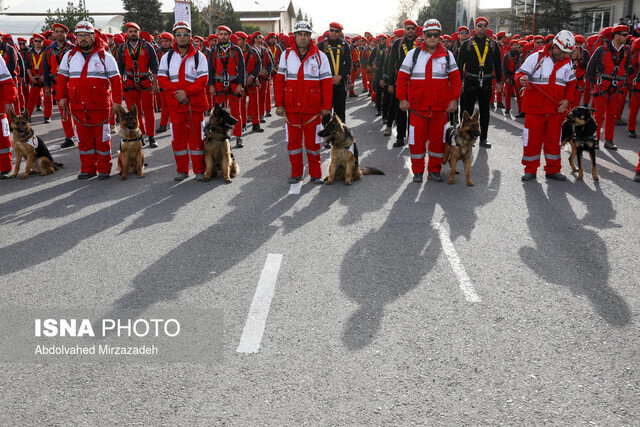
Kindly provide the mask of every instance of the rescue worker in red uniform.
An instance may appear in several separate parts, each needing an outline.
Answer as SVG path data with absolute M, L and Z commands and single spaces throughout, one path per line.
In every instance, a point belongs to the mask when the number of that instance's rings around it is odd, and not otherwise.
M 42 45 L 45 38 L 39 34 L 33 34 L 33 48 L 29 50 L 26 56 L 25 66 L 30 87 L 26 107 L 32 117 L 36 104 L 38 104 L 43 94 L 44 80 L 44 62 L 45 54 Z M 44 96 L 44 123 L 50 123 L 50 119 L 52 114 L 52 107 L 53 105 L 51 96 Z
M 277 38 L 275 33 L 271 32 L 265 38 L 267 48 L 270 52 L 273 59 L 273 66 L 271 72 L 271 78 L 267 85 L 267 94 L 266 98 L 269 102 L 266 103 L 265 108 L 265 117 L 271 117 L 272 99 L 273 88 L 272 87 L 274 78 L 277 73 L 277 66 L 279 63 L 280 57 L 282 53 L 282 49 L 277 42 Z
M 570 105 L 570 110 L 580 105 L 585 89 L 586 71 L 590 56 L 587 50 L 582 47 L 584 45 L 585 41 L 584 37 L 580 35 L 574 35 L 576 44 L 571 56 L 572 65 L 576 76 L 576 89 L 574 93 L 574 97 Z
M 78 44 L 63 56 L 59 64 L 57 83 L 57 98 L 62 114 L 72 115 L 76 132 L 81 163 L 81 172 L 77 179 L 87 179 L 98 175 L 98 179 L 103 180 L 109 178 L 112 165 L 109 120 L 120 106 L 119 102 L 122 97 L 122 83 L 115 58 L 104 49 L 103 41 L 95 35 L 94 25 L 87 21 L 81 21 L 76 25 L 75 32 Z
M 271 105 L 271 99 L 267 97 L 267 89 L 270 84 L 272 70 L 275 66 L 274 59 L 269 50 L 264 45 L 264 38 L 260 32 L 254 32 L 252 36 L 254 48 L 259 55 L 261 62 L 261 68 L 259 74 L 259 94 L 258 98 L 259 102 L 259 123 L 265 123 L 264 117 L 267 104 Z
M 600 140 L 602 122 L 604 121 L 605 135 L 605 148 L 612 150 L 617 150 L 617 146 L 613 143 L 615 122 L 621 105 L 625 100 L 624 96 L 627 83 L 627 74 L 631 74 L 630 48 L 626 43 L 629 32 L 629 28 L 625 25 L 620 25 L 613 28 L 613 40 L 606 43 L 596 49 L 588 64 L 587 71 L 587 77 L 593 86 L 593 100 L 596 111 L 594 117 L 598 126 L 597 136 Z
M 10 130 L 6 112 L 13 110 L 13 104 L 18 95 L 15 83 L 1 55 L 0 56 L 0 146 L 0 180 L 9 178 L 9 174 L 12 169 L 12 148 L 10 136 Z
M 296 183 L 303 179 L 303 141 L 306 149 L 311 183 L 323 184 L 320 158 L 322 138 L 316 134 L 322 129 L 321 116 L 330 114 L 332 102 L 332 74 L 327 56 L 317 48 L 311 38 L 312 28 L 307 21 L 298 21 L 294 28 L 294 47 L 290 48 L 281 56 L 275 83 L 275 96 L 276 114 L 286 119 L 287 148 L 292 169 L 289 183 Z
M 637 138 L 636 130 L 637 115 L 640 108 L 640 61 L 639 63 L 640 55 L 640 39 L 635 39 L 631 46 L 631 64 L 635 73 L 630 76 L 630 96 L 628 124 L 628 136 L 633 139 Z
M 248 114 L 251 115 L 252 129 L 255 132 L 263 132 L 264 130 L 260 128 L 259 109 L 259 88 L 260 84 L 258 79 L 261 68 L 261 61 L 258 51 L 247 43 L 248 36 L 243 32 L 239 31 L 234 34 L 238 37 L 238 47 L 243 51 L 243 58 L 246 68 L 246 83 L 241 105 L 242 109 L 242 122 L 245 126 L 248 118 Z
M 358 35 L 351 40 L 350 48 L 351 52 L 351 62 L 352 64 L 350 76 L 349 91 L 349 97 L 355 97 L 359 96 L 355 92 L 355 82 L 359 74 L 360 50 L 357 44 L 359 37 Z
M 57 80 L 59 65 L 64 55 L 74 47 L 67 39 L 68 28 L 62 24 L 54 23 L 52 27 L 54 39 L 53 43 L 45 50 L 44 69 L 43 73 L 45 90 L 45 97 L 50 96 L 54 99 L 58 99 L 56 92 L 57 90 Z M 62 114 L 61 110 L 61 120 L 65 136 L 65 140 L 61 146 L 63 148 L 74 146 L 72 138 L 74 135 L 74 130 L 71 118 L 69 114 Z
M 169 114 L 166 97 L 166 93 L 163 88 L 159 88 L 159 92 L 161 111 L 160 123 L 158 128 L 156 129 L 156 133 L 162 133 L 167 131 L 167 126 L 169 118 Z M 174 41 L 174 38 L 172 34 L 167 32 L 163 32 L 159 36 L 161 40 L 161 46 L 156 50 L 156 54 L 158 59 L 158 64 L 161 60 L 162 56 L 168 52 L 173 49 L 172 45 Z
M 229 27 L 219 25 L 218 30 L 219 41 L 213 50 L 212 48 L 208 61 L 209 73 L 209 90 L 215 102 L 221 105 L 226 105 L 229 109 L 232 116 L 238 120 L 233 130 L 233 135 L 236 136 L 236 146 L 242 147 L 242 124 L 241 107 L 240 105 L 244 90 L 246 69 L 242 52 L 239 47 L 230 42 L 231 31 Z
M 525 86 L 523 98 L 523 110 L 526 114 L 523 135 L 523 154 L 522 163 L 525 167 L 522 181 L 534 180 L 540 163 L 541 150 L 544 150 L 546 164 L 544 168 L 547 178 L 559 181 L 566 181 L 566 177 L 561 172 L 561 149 L 560 140 L 562 123 L 572 99 L 576 81 L 569 56 L 575 44 L 573 33 L 563 29 L 555 36 L 551 45 L 547 45 L 542 51 L 531 54 L 517 72 L 515 78 L 518 83 Z
M 20 84 L 18 88 L 18 95 L 20 100 L 20 104 L 26 108 L 27 103 L 29 95 L 30 85 L 28 79 L 24 79 L 26 80 Z M 27 39 L 20 37 L 18 39 L 18 52 L 26 66 L 26 57 L 29 50 L 27 46 Z M 39 102 L 37 110 L 41 111 L 40 104 Z
M 149 146 L 154 149 L 158 146 L 155 140 L 155 114 L 153 102 L 153 97 L 158 91 L 157 75 L 158 71 L 158 62 L 154 48 L 150 43 L 140 38 L 140 26 L 134 22 L 129 22 L 125 24 L 127 31 L 127 40 L 120 48 L 117 62 L 123 81 L 124 98 L 128 109 L 136 105 L 140 129 L 143 135 L 148 136 Z
M 516 85 L 515 78 L 515 74 L 523 61 L 521 55 L 521 46 L 518 40 L 512 40 L 510 43 L 511 50 L 504 55 L 502 68 L 504 81 L 505 93 L 505 113 L 510 114 L 512 94 L 514 96 L 515 94 L 519 112 L 515 117 L 520 118 L 524 117 L 522 110 L 522 103 L 520 87 Z
M 439 39 L 443 28 L 437 19 L 428 19 L 423 26 L 424 42 L 419 46 L 407 52 L 398 72 L 396 87 L 396 95 L 399 101 L 399 108 L 403 111 L 411 110 L 408 136 L 414 182 L 422 183 L 425 166 L 425 154 L 428 154 L 428 179 L 440 183 L 442 179 L 440 174 L 443 155 L 445 136 L 447 125 L 447 114 L 456 111 L 461 88 L 461 78 L 453 53 L 444 48 Z
M 204 131 L 204 112 L 209 108 L 205 94 L 208 76 L 207 60 L 204 54 L 196 50 L 190 40 L 191 30 L 190 25 L 182 20 L 174 23 L 173 32 L 175 39 L 173 50 L 162 56 L 158 73 L 158 81 L 160 86 L 166 93 L 166 99 L 170 117 L 172 145 L 177 168 L 177 174 L 174 180 L 181 181 L 189 177 L 189 156 L 190 154 L 192 167 L 198 181 L 202 181 L 205 171 L 203 135 Z

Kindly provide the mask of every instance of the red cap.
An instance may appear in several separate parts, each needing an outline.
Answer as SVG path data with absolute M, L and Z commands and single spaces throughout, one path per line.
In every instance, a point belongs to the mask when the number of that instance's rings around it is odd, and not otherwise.
M 510 42 L 511 45 L 516 44 L 520 44 L 521 42 L 520 40 L 516 39 L 512 39 Z M 523 40 L 522 42 L 524 42 Z
M 65 32 L 69 33 L 69 29 L 64 25 L 59 23 L 54 23 L 52 26 L 52 30 L 55 30 L 56 28 L 60 28 L 64 30 Z
M 343 26 L 339 23 L 335 22 L 331 22 L 329 25 L 330 28 L 336 28 L 342 31 L 343 30 Z
M 235 44 L 239 43 L 238 42 L 238 36 L 234 35 L 236 34 L 231 34 L 230 37 L 230 41 Z
M 169 40 L 169 41 L 173 41 L 174 39 L 173 35 L 171 33 L 167 32 L 163 32 L 158 36 L 162 39 Z M 115 37 L 114 40 L 115 42 Z
M 403 37 L 404 35 L 404 29 L 397 29 L 394 31 L 394 35 L 397 37 Z
M 239 38 L 247 39 L 248 37 L 249 36 L 245 33 L 241 31 L 237 31 L 236 33 L 235 31 L 235 36 Z
M 22 42 L 26 43 L 27 41 L 26 39 L 22 37 L 18 37 L 18 43 Z M 40 36 L 39 33 L 38 36 Z
M 545 37 L 545 41 L 552 41 L 554 39 L 555 35 L 553 34 L 549 34 Z
M 43 33 L 43 34 L 45 38 L 45 39 L 51 34 L 53 34 L 53 31 L 52 30 L 48 30 Z
M 487 37 L 492 38 L 493 36 L 493 31 L 489 28 L 488 28 L 486 33 Z
M 586 43 L 585 38 L 581 35 L 576 34 L 574 37 L 576 43 L 582 43 L 582 44 Z
M 477 17 L 474 22 L 474 23 L 476 26 L 479 22 L 484 21 L 489 25 L 489 21 L 488 18 L 484 17 L 480 16 L 482 17 Z
M 619 25 L 615 27 L 614 27 L 612 31 L 613 34 L 620 32 L 630 32 L 630 30 L 628 26 L 624 25 Z
M 115 36 L 114 34 L 114 42 L 118 44 L 123 44 L 125 41 L 124 37 L 120 34 L 116 34 Z
M 204 44 L 204 38 L 200 36 L 194 36 L 193 38 L 194 40 L 198 40 L 202 43 Z
M 496 37 L 499 38 L 506 37 L 506 32 L 504 31 L 498 31 L 500 32 L 496 33 Z
M 134 22 L 127 22 L 129 23 L 125 23 L 125 28 L 134 28 L 140 31 L 140 28 L 138 24 Z
M 267 40 L 272 37 L 274 37 L 277 35 L 273 32 L 268 33 L 265 37 L 266 41 Z
M 516 39 L 520 39 L 521 36 L 518 34 L 516 34 L 511 38 Z
M 262 33 L 259 31 L 255 31 L 255 32 L 251 34 L 251 38 L 254 39 L 258 36 L 262 36 Z
M 404 26 L 411 25 L 415 26 L 416 27 L 418 26 L 415 21 L 411 20 L 412 19 L 408 19 L 406 20 L 405 20 L 403 24 Z
M 145 31 L 140 31 L 140 35 L 139 33 L 140 38 L 150 43 L 153 43 L 153 38 L 149 32 Z
M 544 37 L 541 35 L 535 35 L 533 38 L 533 40 L 544 40 Z
M 213 34 L 209 35 L 207 39 L 210 40 L 214 40 L 215 38 L 215 40 L 219 39 L 219 36 L 216 34 Z
M 43 42 L 43 47 L 45 47 L 45 48 L 53 44 L 53 41 L 46 39 Z
M 452 41 L 451 36 L 445 34 L 445 35 L 442 36 L 443 41 L 444 40 L 448 40 L 451 41 L 451 39 Z
M 230 28 L 226 26 L 222 25 L 217 27 L 217 32 L 220 32 L 222 30 L 229 32 L 231 35 L 232 33 L 232 32 Z
M 38 33 L 32 35 L 32 40 L 36 38 L 38 38 L 42 40 L 46 39 L 40 34 L 36 34 Z M 22 41 L 21 40 L 21 39 L 24 40 L 23 38 L 18 38 L 18 42 Z
M 523 47 L 527 45 L 527 41 L 525 40 L 519 40 L 518 43 L 521 44 L 519 45 Z
M 469 32 L 469 28 L 465 26 L 461 26 L 458 28 L 458 32 L 462 31 L 466 31 Z

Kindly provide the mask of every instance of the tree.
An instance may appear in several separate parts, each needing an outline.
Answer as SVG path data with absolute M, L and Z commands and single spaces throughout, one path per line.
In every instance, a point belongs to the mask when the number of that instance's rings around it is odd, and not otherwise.
M 161 5 L 159 0 L 122 0 L 126 11 L 124 18 L 124 22 L 134 22 L 138 24 L 142 30 L 155 34 L 161 32 L 163 29 L 163 17 L 161 13 Z M 126 31 L 126 29 L 123 25 L 122 31 Z
M 88 21 L 94 24 L 94 20 L 88 15 L 88 11 L 84 8 L 82 0 L 78 0 L 78 6 L 75 6 L 70 0 L 67 4 L 67 8 L 63 10 L 58 8 L 55 12 L 51 12 L 51 9 L 47 10 L 47 16 L 45 19 L 45 24 L 42 28 L 41 31 L 49 30 L 54 23 L 61 23 L 71 30 L 72 32 L 79 21 Z
M 250 35 L 256 31 L 261 31 L 261 29 L 258 25 L 252 24 L 243 24 L 242 27 L 242 31 L 249 35 Z
M 579 31 L 580 29 L 581 20 L 576 19 L 579 12 L 572 11 L 569 0 L 537 0 L 535 22 L 535 34 L 539 34 L 546 35 L 550 33 L 555 34 L 563 29 Z M 500 18 L 505 18 L 510 25 L 511 31 L 515 33 L 523 31 L 525 17 L 523 12 L 524 8 L 524 0 L 514 0 L 511 8 L 518 9 L 518 16 L 511 13 L 500 15 Z M 532 6 L 532 1 L 527 1 L 526 22 L 526 34 L 531 34 L 533 25 Z
M 456 2 L 449 0 L 430 0 L 427 5 L 420 9 L 418 14 L 417 23 L 421 25 L 428 19 L 436 18 L 441 24 L 443 29 L 443 33 L 450 34 L 456 31 Z
M 239 15 L 235 12 L 231 3 L 229 0 L 201 0 L 199 4 L 201 8 L 200 13 L 204 22 L 208 25 L 210 35 L 211 34 L 215 33 L 218 26 L 223 25 L 227 26 L 234 31 L 239 31 L 242 27 Z
M 192 3 L 190 4 L 191 12 L 191 20 L 192 36 L 201 36 L 205 37 L 209 35 L 208 30 L 208 26 L 204 21 L 198 8 Z

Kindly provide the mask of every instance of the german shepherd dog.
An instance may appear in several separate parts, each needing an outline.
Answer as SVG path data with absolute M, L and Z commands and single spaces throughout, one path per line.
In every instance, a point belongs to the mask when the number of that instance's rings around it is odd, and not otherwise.
M 20 178 L 25 179 L 32 173 L 38 173 L 43 176 L 51 174 L 63 168 L 63 164 L 54 162 L 52 157 L 48 149 L 41 138 L 35 136 L 29 121 L 30 117 L 29 112 L 26 110 L 18 117 L 12 110 L 10 111 L 13 146 L 13 150 L 16 157 L 16 162 L 13 174 L 9 177 L 14 178 L 19 174 L 22 157 L 26 162 L 25 172 Z
M 349 185 L 354 181 L 367 174 L 384 175 L 384 172 L 376 168 L 359 166 L 358 151 L 355 139 L 349 128 L 341 122 L 340 118 L 334 113 L 331 119 L 317 135 L 321 137 L 327 137 L 331 145 L 331 159 L 329 169 L 329 174 L 325 179 L 326 185 L 331 185 L 336 178 L 345 180 L 345 185 Z
M 205 127 L 205 161 L 206 167 L 203 182 L 209 181 L 211 177 L 222 176 L 226 183 L 231 183 L 233 178 L 239 173 L 239 168 L 231 151 L 229 139 L 229 134 L 234 127 L 238 120 L 231 115 L 228 109 L 222 107 L 216 102 L 213 111 L 210 117 L 209 122 Z
M 449 163 L 451 169 L 448 183 L 453 185 L 458 160 L 463 160 L 465 171 L 467 185 L 472 186 L 476 185 L 471 181 L 470 174 L 472 152 L 472 148 L 479 135 L 480 137 L 479 112 L 477 109 L 473 115 L 469 116 L 468 112 L 464 110 L 461 125 L 457 128 L 449 127 L 446 132 L 443 160 L 443 163 Z
M 561 137 L 562 146 L 569 142 L 571 148 L 571 152 L 569 160 L 571 167 L 574 172 L 578 172 L 577 180 L 583 180 L 583 161 L 582 157 L 583 151 L 588 151 L 590 155 L 592 166 L 592 177 L 595 182 L 599 181 L 597 170 L 595 149 L 597 144 L 595 133 L 597 129 L 597 125 L 592 115 L 595 110 L 590 108 L 582 107 L 575 107 L 567 116 L 562 126 Z M 578 167 L 574 166 L 574 159 L 577 155 Z
M 142 148 L 142 133 L 139 126 L 136 104 L 133 104 L 128 113 L 121 105 L 118 112 L 120 128 L 119 133 L 122 139 L 118 156 L 118 168 L 121 172 L 121 180 L 125 180 L 129 172 L 135 172 L 140 179 L 144 177 L 143 171 L 145 166 Z

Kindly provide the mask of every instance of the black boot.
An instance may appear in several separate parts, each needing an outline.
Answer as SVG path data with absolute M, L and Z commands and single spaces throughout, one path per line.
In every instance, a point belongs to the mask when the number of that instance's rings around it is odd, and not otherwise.
M 72 139 L 73 138 L 66 137 L 64 142 L 65 143 L 61 144 L 61 148 L 66 148 L 71 147 L 75 145 Z
M 150 148 L 157 148 L 158 146 L 158 145 L 155 140 L 155 137 L 151 136 L 149 138 L 149 144 Z
M 261 128 L 259 124 L 253 124 L 252 127 L 252 131 L 255 132 L 264 132 L 264 129 Z

